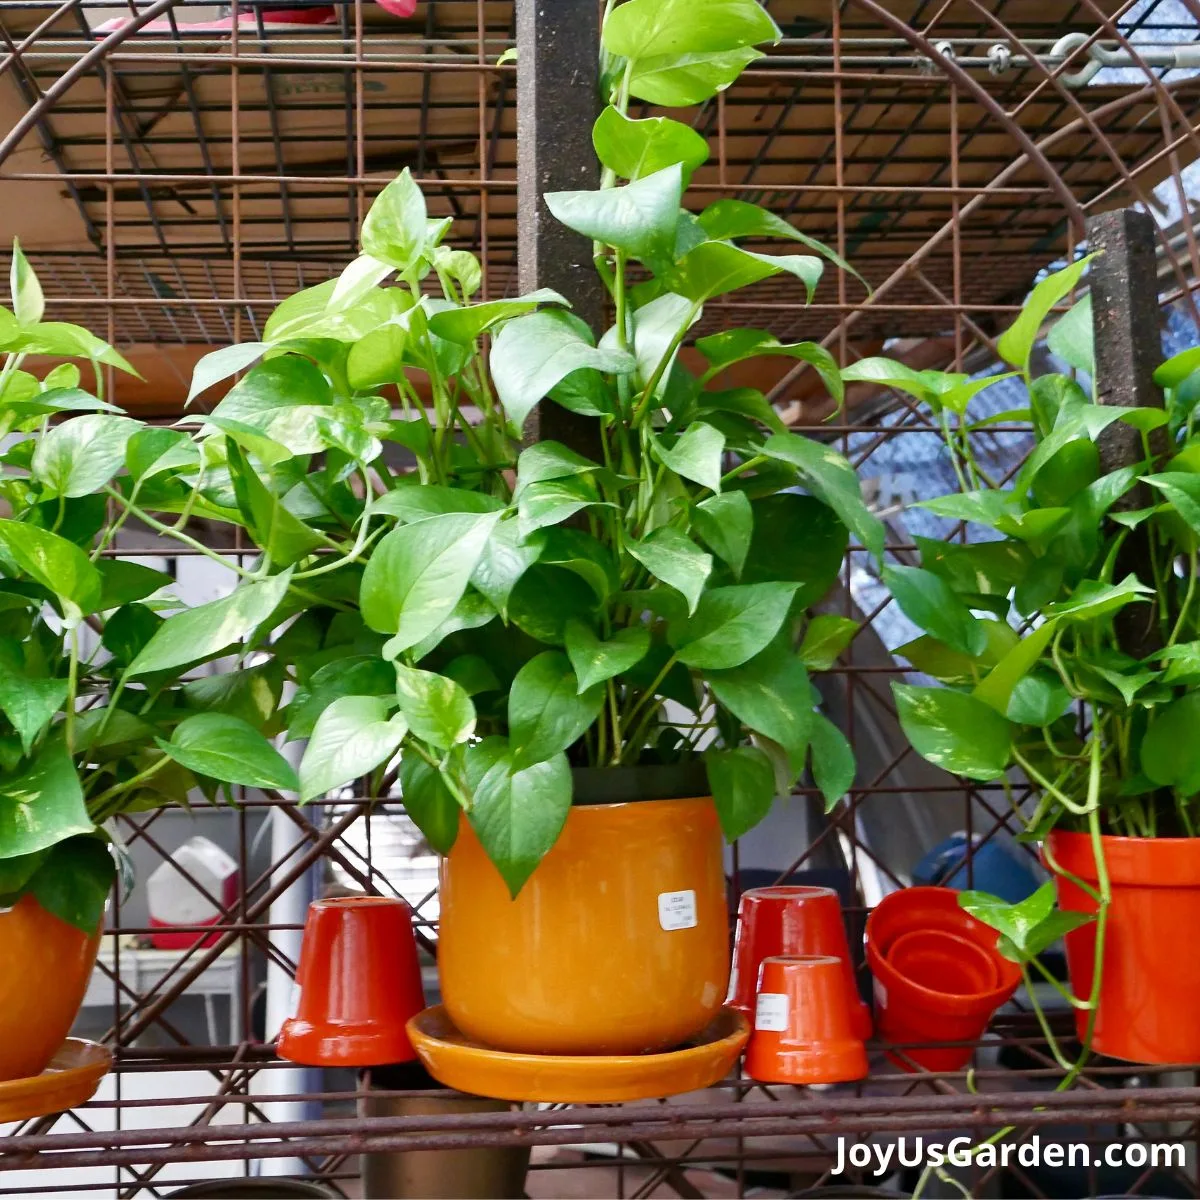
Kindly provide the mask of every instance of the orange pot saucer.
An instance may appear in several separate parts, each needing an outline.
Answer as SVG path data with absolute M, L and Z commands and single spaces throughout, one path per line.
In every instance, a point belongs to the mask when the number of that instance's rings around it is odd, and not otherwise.
M 0 1122 L 14 1122 L 64 1111 L 86 1102 L 94 1095 L 100 1081 L 112 1066 L 112 1053 L 108 1048 L 92 1041 L 69 1037 L 54 1055 L 48 1067 L 39 1075 L 0 1083 Z
M 610 1103 L 657 1098 L 703 1089 L 723 1079 L 737 1062 L 751 1031 L 745 1015 L 725 1007 L 692 1043 L 672 1051 L 641 1055 L 538 1055 L 498 1051 L 468 1040 L 453 1024 L 442 1005 L 427 1008 L 409 1021 L 406 1030 L 421 1062 L 440 1083 L 463 1092 L 498 1099 L 547 1103 Z

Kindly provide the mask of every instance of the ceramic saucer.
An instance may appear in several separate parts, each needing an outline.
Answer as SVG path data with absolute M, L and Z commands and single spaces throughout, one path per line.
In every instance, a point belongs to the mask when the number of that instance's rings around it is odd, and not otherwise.
M 93 1096 L 101 1079 L 112 1067 L 112 1054 L 108 1048 L 90 1041 L 69 1037 L 55 1054 L 47 1068 L 39 1075 L 0 1083 L 0 1122 L 14 1122 L 64 1111 L 87 1101 Z
M 656 1054 L 607 1056 L 543 1055 L 503 1052 L 469 1040 L 454 1025 L 443 1006 L 433 1006 L 408 1021 L 407 1033 L 424 1067 L 441 1083 L 466 1093 L 513 1101 L 576 1103 L 607 1103 L 656 1098 L 702 1089 L 719 1081 L 733 1068 L 750 1034 L 746 1017 L 733 1009 L 724 1008 L 702 1033 L 680 1049 Z

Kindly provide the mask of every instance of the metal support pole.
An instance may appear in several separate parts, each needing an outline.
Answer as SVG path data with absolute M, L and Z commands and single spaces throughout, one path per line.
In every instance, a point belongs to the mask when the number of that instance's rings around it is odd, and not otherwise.
M 1163 397 L 1152 377 L 1162 355 L 1157 282 L 1154 221 L 1146 214 L 1129 208 L 1092 216 L 1087 223 L 1089 249 L 1101 252 L 1090 268 L 1096 372 L 1096 397 L 1100 404 L 1128 407 L 1162 407 Z M 1117 615 L 1118 638 L 1126 652 L 1140 659 L 1157 650 L 1157 604 L 1129 606 Z M 1103 474 L 1136 464 L 1145 457 L 1139 430 L 1119 420 L 1108 427 L 1097 441 Z M 1131 573 L 1149 580 L 1149 545 L 1144 527 L 1127 537 L 1117 564 L 1117 579 Z M 1154 502 L 1146 485 L 1140 483 L 1119 500 L 1114 507 L 1127 512 L 1144 508 Z M 1161 429 L 1152 436 L 1151 447 L 1160 453 L 1165 447 Z
M 590 135 L 598 110 L 599 6 L 596 0 L 516 0 L 517 53 L 518 249 L 519 281 L 522 293 L 546 286 L 562 293 L 598 336 L 604 326 L 606 297 L 603 285 L 593 266 L 591 242 L 556 223 L 542 199 L 544 192 L 594 188 L 600 182 Z M 555 439 L 587 454 L 597 446 L 595 422 L 549 403 L 534 410 L 526 426 L 526 440 Z

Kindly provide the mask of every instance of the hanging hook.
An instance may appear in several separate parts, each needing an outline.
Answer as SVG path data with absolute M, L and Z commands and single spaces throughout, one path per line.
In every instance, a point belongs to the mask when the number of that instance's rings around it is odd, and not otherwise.
M 1080 70 L 1059 75 L 1059 79 L 1067 88 L 1076 89 L 1085 86 L 1104 68 L 1138 68 L 1146 70 L 1152 68 L 1194 70 L 1200 67 L 1200 43 L 1187 43 L 1165 46 L 1134 47 L 1132 51 L 1121 47 L 1112 48 L 1094 41 L 1088 48 L 1088 60 Z M 1049 56 L 1049 60 L 1062 62 L 1089 42 L 1089 36 L 1080 31 L 1065 35 L 1054 44 Z
M 1095 53 L 1100 47 L 1094 42 L 1089 49 L 1089 59 L 1078 71 L 1061 73 L 1058 77 L 1064 86 L 1073 89 L 1081 88 L 1087 85 L 1102 68 L 1103 64 L 1099 60 Z M 1050 59 L 1064 61 L 1089 42 L 1089 35 L 1079 32 L 1072 32 L 1059 39 L 1051 49 Z

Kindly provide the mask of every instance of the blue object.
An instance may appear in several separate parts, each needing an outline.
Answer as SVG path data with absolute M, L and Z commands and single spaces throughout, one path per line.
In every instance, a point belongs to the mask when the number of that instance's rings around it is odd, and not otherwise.
M 972 856 L 973 868 L 969 882 L 967 867 L 968 840 L 965 833 L 956 833 L 931 850 L 918 863 L 913 872 L 914 883 L 945 886 L 959 890 L 972 889 L 996 895 L 1009 903 L 1018 903 L 1037 890 L 1038 880 L 1030 864 L 1016 851 L 993 838 L 981 844 L 977 836 Z

